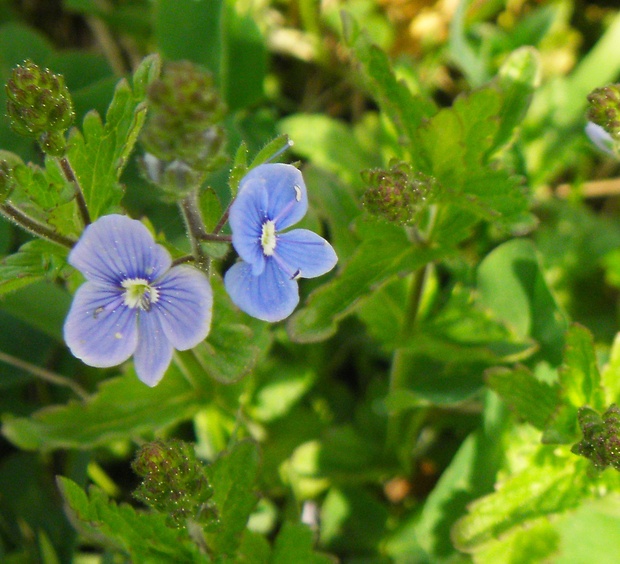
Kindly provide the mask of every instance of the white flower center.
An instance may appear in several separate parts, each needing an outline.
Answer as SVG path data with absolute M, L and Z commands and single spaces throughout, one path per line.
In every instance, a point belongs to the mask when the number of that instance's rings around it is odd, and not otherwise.
M 159 298 L 159 293 L 157 289 L 149 284 L 146 279 L 138 278 L 123 280 L 121 284 L 125 289 L 124 298 L 124 304 L 131 308 L 138 308 L 148 312 L 152 304 L 157 302 Z
M 273 255 L 276 245 L 276 239 L 275 224 L 272 220 L 268 220 L 262 225 L 261 243 L 264 255 L 269 256 Z

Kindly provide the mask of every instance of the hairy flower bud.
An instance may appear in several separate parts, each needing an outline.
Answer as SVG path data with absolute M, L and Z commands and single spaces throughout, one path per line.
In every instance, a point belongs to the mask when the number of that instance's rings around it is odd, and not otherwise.
M 375 169 L 363 171 L 362 178 L 369 186 L 364 195 L 363 203 L 369 212 L 396 224 L 405 225 L 413 223 L 421 209 L 428 205 L 428 200 L 437 189 L 437 183 L 435 179 L 420 172 L 414 172 L 408 163 L 397 162 L 391 164 L 390 169 Z
M 64 154 L 66 146 L 64 134 L 73 122 L 75 116 L 71 98 L 62 76 L 53 73 L 47 69 L 42 69 L 31 61 L 26 61 L 14 68 L 6 85 L 7 99 L 7 110 L 11 123 L 12 128 L 19 134 L 37 139 L 44 152 L 56 156 Z
M 589 94 L 587 98 L 590 104 L 588 115 L 589 120 L 604 128 L 612 137 L 616 141 L 620 141 L 620 84 L 615 84 L 596 89 Z
M 595 467 L 602 470 L 611 464 L 616 470 L 620 470 L 620 408 L 613 403 L 602 417 L 594 410 L 586 406 L 579 409 L 578 420 L 583 436 L 582 440 L 573 446 L 571 450 L 574 454 L 582 455 L 592 461 Z
M 161 78 L 152 83 L 148 91 L 149 117 L 142 133 L 141 141 L 147 152 L 165 163 L 179 162 L 196 171 L 205 172 L 211 170 L 222 163 L 222 152 L 225 139 L 223 130 L 218 123 L 224 118 L 225 108 L 213 84 L 213 80 L 210 73 L 187 61 L 171 62 L 165 67 Z
M 135 497 L 156 511 L 168 514 L 172 524 L 178 527 L 185 525 L 188 519 L 203 524 L 217 524 L 217 517 L 213 506 L 208 503 L 213 493 L 208 480 L 204 465 L 197 460 L 192 445 L 175 439 L 166 441 L 158 440 L 142 446 L 132 464 L 134 471 L 144 479 L 141 484 L 134 493 Z

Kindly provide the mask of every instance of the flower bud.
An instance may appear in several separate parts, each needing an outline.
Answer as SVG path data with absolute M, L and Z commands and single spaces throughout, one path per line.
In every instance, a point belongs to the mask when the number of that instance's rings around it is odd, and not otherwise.
M 587 96 L 590 106 L 588 113 L 588 119 L 605 129 L 612 137 L 616 141 L 620 141 L 620 84 L 615 84 L 596 89 Z
M 168 514 L 171 524 L 178 527 L 185 525 L 188 519 L 202 523 L 217 521 L 215 510 L 208 502 L 212 495 L 212 489 L 208 481 L 205 467 L 196 458 L 193 447 L 189 444 L 178 440 L 157 440 L 141 447 L 132 465 L 135 472 L 144 479 L 134 493 L 134 497 L 159 512 Z
M 574 454 L 582 455 L 592 461 L 595 467 L 602 470 L 611 464 L 616 470 L 620 470 L 620 408 L 613 403 L 602 417 L 594 410 L 586 406 L 579 409 L 578 420 L 583 436 L 582 440 L 573 446 L 571 450 Z
M 389 221 L 401 225 L 406 225 L 414 222 L 418 214 L 428 203 L 429 199 L 437 188 L 437 183 L 435 179 L 420 172 L 414 172 L 409 164 L 402 162 L 391 163 L 389 170 L 379 169 L 366 170 L 362 172 L 362 178 L 369 186 L 364 195 L 363 203 L 370 213 L 380 216 Z
M 221 164 L 225 138 L 223 129 L 219 125 L 224 116 L 225 108 L 214 86 L 211 74 L 187 61 L 171 62 L 165 67 L 161 78 L 151 84 L 148 91 L 149 117 L 142 133 L 141 141 L 147 152 L 167 163 L 180 162 L 197 171 L 206 172 Z
M 72 101 L 68 90 L 61 75 L 54 74 L 47 69 L 43 70 L 31 61 L 26 61 L 14 68 L 6 85 L 7 99 L 7 110 L 11 123 L 12 128 L 19 134 L 37 139 L 45 153 L 60 157 L 65 152 L 66 144 L 64 133 L 72 124 L 75 116 Z

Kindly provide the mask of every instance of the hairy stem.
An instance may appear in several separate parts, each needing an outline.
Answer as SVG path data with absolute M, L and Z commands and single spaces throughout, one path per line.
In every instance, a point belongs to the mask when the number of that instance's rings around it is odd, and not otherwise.
M 59 163 L 66 179 L 73 184 L 75 191 L 75 195 L 78 208 L 84 226 L 90 225 L 91 221 L 90 215 L 82 189 L 71 165 L 67 157 L 60 157 Z
M 75 393 L 84 401 L 88 399 L 88 395 L 86 391 L 74 381 L 43 368 L 13 356 L 0 351 L 0 361 L 14 367 L 28 372 L 36 377 L 53 384 L 70 388 Z
M 3 204 L 0 204 L 0 211 L 6 218 L 33 234 L 53 242 L 71 249 L 75 245 L 76 241 L 68 237 L 61 235 L 48 226 L 32 218 L 19 209 L 14 206 L 10 203 L 5 201 Z
M 198 203 L 198 189 L 195 189 L 186 196 L 179 204 L 180 209 L 189 235 L 193 255 L 197 266 L 202 270 L 208 273 L 210 265 L 210 258 L 204 251 L 199 242 L 209 236 L 207 232 L 201 212 Z

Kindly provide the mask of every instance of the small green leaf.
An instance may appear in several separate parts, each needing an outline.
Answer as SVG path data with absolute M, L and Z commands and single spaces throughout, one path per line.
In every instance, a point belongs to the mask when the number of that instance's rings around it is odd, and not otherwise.
M 517 129 L 524 119 L 528 109 L 534 92 L 540 80 L 540 58 L 537 51 L 531 47 L 523 47 L 511 53 L 500 69 L 494 82 L 503 94 L 501 114 L 501 123 L 494 142 L 494 146 L 501 147 L 513 138 Z
M 210 562 L 209 558 L 200 552 L 197 546 L 190 538 L 185 528 L 173 529 L 166 526 L 166 514 L 138 512 L 128 504 L 117 505 L 114 501 L 110 501 L 101 490 L 93 486 L 88 495 L 76 484 L 67 478 L 58 475 L 57 483 L 65 504 L 65 510 L 74 525 L 85 537 L 97 544 L 129 556 L 133 562 L 167 562 L 191 563 Z
M 384 235 L 368 239 L 361 243 L 356 252 L 349 260 L 337 277 L 312 293 L 306 306 L 291 317 L 287 327 L 291 338 L 299 342 L 312 342 L 326 339 L 336 331 L 338 322 L 360 305 L 360 300 L 398 274 L 407 274 L 428 263 L 445 255 L 445 251 L 438 248 L 418 248 L 409 241 L 401 228 L 383 223 L 380 230 Z
M 288 135 L 284 134 L 275 138 L 262 148 L 254 158 L 248 168 L 251 169 L 262 164 L 270 161 L 280 154 L 287 150 L 289 148 L 293 146 L 293 144 L 289 139 Z
M 242 441 L 233 446 L 230 451 L 224 454 L 213 463 L 208 469 L 209 481 L 213 489 L 213 502 L 217 509 L 222 526 L 218 531 L 206 534 L 208 544 L 215 553 L 233 554 L 240 544 L 242 533 L 245 528 L 250 515 L 257 501 L 257 497 L 254 492 L 255 482 L 259 465 L 259 453 L 256 445 L 250 441 Z
M 558 403 L 558 387 L 550 385 L 539 380 L 524 366 L 518 366 L 513 369 L 499 368 L 491 370 L 486 373 L 487 383 L 507 404 L 517 415 L 540 430 L 544 430 Z
M 101 216 L 114 211 L 119 207 L 123 194 L 119 181 L 120 176 L 133 149 L 146 116 L 146 105 L 144 101 L 144 95 L 148 80 L 153 79 L 156 74 L 158 63 L 158 58 L 148 57 L 136 71 L 134 92 L 126 80 L 121 80 L 117 85 L 113 99 L 107 111 L 105 125 L 97 113 L 91 110 L 85 117 L 83 123 L 83 133 L 74 128 L 71 136 L 68 157 L 84 194 L 93 221 Z
M 343 13 L 343 26 L 346 31 L 345 37 L 359 63 L 359 68 L 369 94 L 374 97 L 384 113 L 394 124 L 401 140 L 407 144 L 413 144 L 417 139 L 417 129 L 424 121 L 435 113 L 436 109 L 433 102 L 420 96 L 414 96 L 409 90 L 406 84 L 396 78 L 387 55 L 384 51 L 372 43 L 364 32 L 359 30 L 357 25 L 348 14 Z
M 24 244 L 20 247 L 19 251 L 0 260 L 0 295 L 10 292 L 44 279 L 51 281 L 62 275 L 67 265 L 66 259 L 68 250 L 56 244 L 42 240 L 35 240 Z

